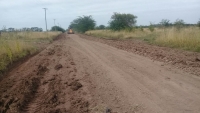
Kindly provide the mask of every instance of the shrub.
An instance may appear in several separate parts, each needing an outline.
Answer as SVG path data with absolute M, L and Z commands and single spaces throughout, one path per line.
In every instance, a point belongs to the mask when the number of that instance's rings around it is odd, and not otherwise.
M 199 21 L 198 20 L 197 25 L 199 28 L 200 30 L 200 18 Z
M 180 30 L 180 29 L 184 27 L 185 22 L 181 19 L 177 19 L 174 23 L 174 25 L 179 32 Z
M 148 27 L 151 32 L 153 32 L 155 29 L 153 24 L 151 22 L 149 26 L 150 27 Z
M 60 31 L 64 33 L 66 31 L 64 29 L 58 26 L 53 26 L 51 29 L 51 31 Z

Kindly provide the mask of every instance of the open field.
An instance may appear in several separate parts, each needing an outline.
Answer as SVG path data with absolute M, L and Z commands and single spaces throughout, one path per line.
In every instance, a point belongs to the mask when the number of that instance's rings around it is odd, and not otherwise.
M 178 48 L 186 50 L 200 52 L 200 32 L 199 28 L 195 27 L 186 27 L 188 28 L 183 28 L 179 30 L 178 30 L 175 28 L 164 28 L 166 29 L 159 28 L 155 28 L 155 29 L 152 33 L 149 29 L 145 28 L 143 30 L 139 29 L 135 29 L 131 31 L 125 31 L 127 30 L 120 31 L 102 30 L 94 30 L 86 32 L 87 35 L 90 35 L 102 38 L 111 39 L 140 39 L 148 42 L 152 44 L 155 44 L 161 46 L 165 46 L 174 48 Z
M 134 51 L 127 51 L 132 49 L 128 41 L 128 42 L 121 40 L 103 40 L 101 44 L 100 38 L 83 35 L 71 34 L 69 35 L 65 33 L 58 36 L 56 41 L 54 41 L 42 51 L 9 72 L 5 77 L 0 80 L 0 112 L 5 113 L 90 113 L 185 113 L 183 112 L 198 113 L 200 109 L 200 100 L 199 96 L 200 92 L 200 82 L 199 73 L 200 59 L 195 59 L 194 55 L 189 54 L 194 52 L 186 53 L 164 49 L 160 47 L 155 48 L 141 41 L 135 44 Z M 157 59 L 162 59 L 169 60 L 165 57 L 169 57 L 175 62 L 181 64 L 184 62 L 189 63 L 190 71 L 186 72 L 181 68 L 180 69 L 176 68 L 176 65 L 170 65 Z M 197 76 L 191 74 L 193 68 L 198 70 Z M 141 54 L 151 54 L 152 57 L 146 56 Z M 116 46 L 116 42 L 122 45 Z M 180 57 L 173 56 L 179 54 Z M 149 52 L 155 52 L 152 54 Z M 196 55 L 200 55 L 198 52 Z
M 43 32 L 3 32 L 0 37 L 0 75 L 2 71 L 6 70 L 7 66 L 17 60 L 29 54 L 32 54 L 39 50 L 43 46 L 47 44 L 53 40 L 59 33 L 60 32 L 47 32 L 49 33 Z

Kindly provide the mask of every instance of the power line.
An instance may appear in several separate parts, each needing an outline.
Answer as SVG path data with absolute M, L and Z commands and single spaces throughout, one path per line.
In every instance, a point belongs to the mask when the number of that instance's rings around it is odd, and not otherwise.
M 47 8 L 43 8 L 45 11 L 45 18 L 46 28 L 46 32 L 47 30 L 47 25 L 46 12 Z

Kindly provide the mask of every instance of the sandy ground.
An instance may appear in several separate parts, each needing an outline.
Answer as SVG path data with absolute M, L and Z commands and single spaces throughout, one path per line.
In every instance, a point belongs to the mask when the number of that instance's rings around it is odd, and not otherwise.
M 191 75 L 192 69 L 198 68 L 194 66 L 187 73 L 183 68 L 178 69 L 171 65 L 164 62 L 147 57 L 136 53 L 130 52 L 95 41 L 83 36 L 79 36 L 75 34 L 68 35 L 66 34 L 62 34 L 53 43 L 44 50 L 19 66 L 11 70 L 0 82 L 0 113 L 199 113 L 200 109 L 200 79 L 198 75 L 198 71 L 192 74 Z M 198 63 L 198 58 L 194 60 Z

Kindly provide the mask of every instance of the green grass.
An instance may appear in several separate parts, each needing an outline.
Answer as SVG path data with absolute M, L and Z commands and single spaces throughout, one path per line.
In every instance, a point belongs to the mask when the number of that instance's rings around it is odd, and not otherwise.
M 54 37 L 55 37 L 61 32 L 47 32 L 49 33 L 43 32 L 3 32 L 0 37 L 0 74 L 4 71 L 6 70 L 8 65 L 13 63 L 15 61 L 21 58 L 34 53 L 38 51 L 38 49 L 37 44 L 42 42 L 44 43 L 48 43 L 52 41 Z
M 111 39 L 138 39 L 143 40 L 149 43 L 161 46 L 176 48 L 178 48 L 190 51 L 200 52 L 200 30 L 196 27 L 191 27 L 183 28 L 180 30 L 176 30 L 178 29 L 171 27 L 173 28 L 164 28 L 166 29 L 157 28 L 152 32 L 147 28 L 143 29 L 143 31 L 140 29 L 134 29 L 131 31 L 122 30 L 122 31 L 103 30 L 97 30 L 87 31 L 86 34 L 89 35 L 95 36 L 100 38 Z

